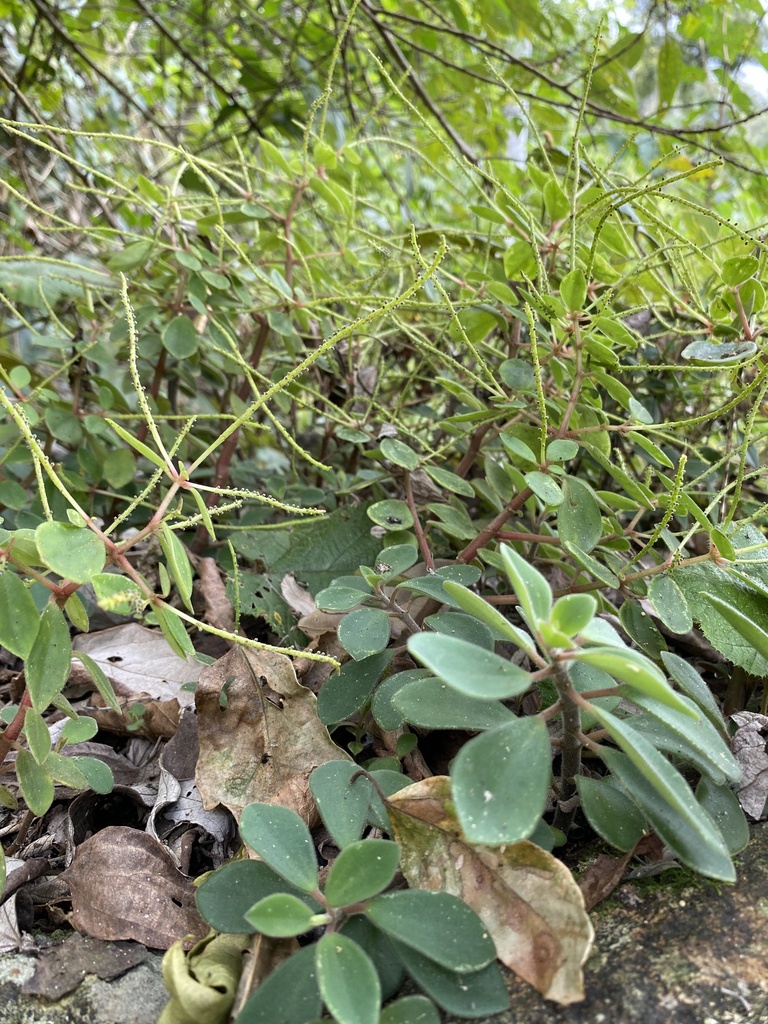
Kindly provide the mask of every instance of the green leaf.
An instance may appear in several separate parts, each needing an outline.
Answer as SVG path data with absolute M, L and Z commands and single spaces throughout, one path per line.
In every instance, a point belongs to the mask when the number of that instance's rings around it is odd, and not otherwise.
M 722 279 L 727 286 L 735 288 L 742 284 L 758 272 L 759 262 L 755 256 L 737 256 L 725 260 L 720 271 Z
M 54 796 L 54 784 L 50 773 L 44 765 L 38 765 L 31 753 L 23 748 L 17 752 L 15 766 L 16 774 L 21 791 L 27 806 L 34 816 L 40 817 L 46 813 L 53 802 Z
M 173 318 L 164 328 L 161 335 L 164 348 L 173 356 L 178 359 L 187 359 L 197 353 L 199 337 L 192 320 L 188 316 L 180 315 Z
M 39 629 L 25 666 L 26 681 L 33 707 L 41 714 L 46 710 L 55 695 L 62 690 L 69 676 L 72 650 L 69 631 L 64 615 L 57 605 L 52 602 L 47 604 L 39 620 Z
M 164 521 L 157 536 L 164 555 L 169 573 L 176 586 L 183 603 L 190 612 L 194 613 L 191 599 L 193 583 L 192 570 L 188 556 L 181 541 L 173 530 Z
M 124 487 L 133 480 L 136 474 L 136 463 L 135 458 L 128 449 L 122 448 L 108 454 L 103 463 L 103 477 L 112 488 L 118 490 Z
M 324 892 L 330 906 L 336 908 L 347 906 L 371 898 L 384 890 L 393 879 L 399 865 L 400 849 L 397 843 L 382 839 L 367 839 L 354 842 L 344 848 L 333 863 L 327 877 Z
M 548 461 L 559 463 L 569 461 L 577 455 L 579 450 L 579 446 L 576 442 L 569 439 L 557 439 L 549 443 L 546 450 L 546 457 Z
M 398 589 L 407 590 L 425 594 L 438 600 L 442 603 L 452 604 L 452 600 L 447 594 L 444 588 L 444 582 L 449 581 L 455 582 L 467 587 L 473 585 L 480 578 L 481 572 L 475 565 L 450 565 L 441 568 L 427 576 L 417 578 L 398 585 Z
M 39 614 L 33 598 L 21 579 L 7 567 L 0 577 L 0 645 L 17 657 L 26 660 L 32 649 L 39 627 Z
M 559 287 L 560 295 L 568 310 L 572 312 L 582 311 L 587 295 L 587 282 L 583 271 L 577 267 L 569 272 L 563 279 Z
M 366 596 L 366 592 L 356 588 L 337 586 L 333 585 L 319 592 L 316 597 L 317 606 L 321 611 L 338 612 L 348 611 L 359 606 Z
M 475 912 L 459 899 L 445 892 L 421 890 L 400 890 L 378 896 L 370 901 L 365 911 L 366 918 L 389 936 L 425 955 L 447 969 L 454 971 L 476 971 L 495 960 L 496 951 L 492 940 Z
M 616 784 L 610 776 L 596 779 L 585 776 L 579 776 L 576 781 L 582 809 L 591 827 L 608 843 L 621 851 L 628 852 L 633 849 L 646 830 L 644 818 L 638 807 Z
M 502 1013 L 510 1005 L 509 993 L 497 963 L 492 963 L 482 970 L 469 973 L 458 973 L 446 969 L 410 947 L 393 940 L 393 944 L 406 969 L 416 983 L 442 1008 L 448 1013 L 460 1017 L 484 1017 Z
M 627 684 L 635 690 L 645 694 L 695 720 L 696 712 L 674 692 L 660 670 L 645 656 L 628 648 L 621 650 L 610 647 L 581 648 L 570 655 L 576 660 L 589 664 L 604 671 Z
M 167 606 L 154 605 L 154 613 L 165 637 L 175 654 L 183 659 L 194 658 L 196 652 L 182 621 L 172 608 Z
M 205 922 L 219 932 L 240 933 L 250 933 L 255 930 L 245 915 L 255 902 L 275 893 L 289 893 L 295 896 L 301 895 L 314 914 L 320 911 L 320 905 L 289 884 L 269 867 L 265 862 L 250 859 L 228 862 L 206 877 L 196 892 L 195 897 L 198 909 Z
M 483 700 L 460 693 L 438 679 L 424 678 L 407 684 L 398 689 L 392 701 L 403 720 L 419 728 L 438 729 L 459 729 L 477 731 L 490 729 L 515 717 L 512 711 L 496 700 Z
M 310 791 L 325 825 L 334 841 L 341 850 L 359 840 L 366 822 L 373 789 L 369 779 L 360 774 L 352 783 L 352 776 L 359 772 L 359 766 L 348 761 L 327 761 L 312 772 L 309 781 Z
M 498 610 L 479 595 L 459 584 L 451 581 L 446 581 L 443 585 L 443 589 L 458 607 L 475 617 L 495 631 L 497 638 L 510 641 L 530 653 L 535 651 L 536 647 L 530 635 L 511 623 Z
M 371 960 L 356 942 L 341 933 L 325 934 L 316 945 L 316 968 L 318 984 L 325 1005 L 339 1024 L 378 1024 L 381 999 L 381 987 L 378 975 Z
M 338 630 L 339 641 L 347 652 L 357 661 L 361 661 L 384 650 L 389 643 L 390 631 L 390 623 L 388 614 L 383 609 L 363 608 L 346 615 L 341 621 Z
M 531 834 L 544 810 L 551 773 L 551 751 L 546 725 L 539 717 L 532 716 L 511 721 L 472 739 L 462 747 L 451 767 L 452 790 L 458 818 L 469 841 L 494 845 L 519 841 Z
M 684 67 L 680 46 L 673 36 L 666 34 L 659 51 L 657 74 L 657 81 L 660 107 L 667 107 L 671 104 L 681 80 Z
M 671 632 L 678 634 L 688 633 L 693 627 L 693 620 L 685 597 L 679 586 L 671 576 L 662 575 L 653 577 L 648 584 L 648 597 L 660 619 Z
M 441 679 L 460 692 L 472 697 L 487 699 L 505 699 L 522 693 L 531 686 L 531 678 L 529 673 L 491 651 L 486 651 L 467 641 L 432 633 L 420 633 L 410 637 L 407 646 L 412 656 L 422 663 Z
M 89 618 L 82 601 L 77 593 L 72 593 L 67 599 L 64 605 L 64 610 L 66 615 L 74 627 L 82 632 L 88 632 L 89 626 Z
M 380 727 L 386 731 L 392 731 L 401 727 L 405 721 L 401 713 L 394 704 L 394 699 L 399 690 L 408 683 L 420 679 L 431 676 L 429 669 L 412 669 L 388 676 L 376 689 L 371 702 L 371 710 L 375 720 Z
M 366 510 L 369 518 L 376 524 L 390 531 L 397 530 L 406 530 L 411 528 L 414 522 L 413 517 L 408 506 L 404 501 L 392 499 L 386 499 L 375 503 Z
M 493 650 L 495 643 L 494 633 L 490 628 L 473 616 L 459 612 L 451 611 L 443 611 L 429 616 L 424 619 L 423 625 L 438 634 L 463 640 L 487 650 Z
M 68 719 L 65 723 L 61 732 L 61 738 L 65 740 L 67 744 L 73 744 L 87 741 L 93 738 L 98 731 L 98 724 L 94 718 L 83 716 L 79 716 L 74 719 Z
M 538 620 L 548 621 L 552 605 L 552 592 L 547 580 L 524 558 L 506 544 L 501 544 L 500 549 L 503 565 L 528 622 L 532 628 Z
M 135 582 L 129 578 L 115 573 L 97 573 L 92 577 L 91 582 L 100 608 L 116 614 L 128 615 L 132 614 L 138 602 L 142 601 L 142 594 Z
M 637 445 L 660 465 L 669 468 L 674 468 L 674 464 L 664 452 L 656 445 L 641 433 L 632 431 L 627 434 L 628 439 Z
M 768 659 L 768 632 L 759 622 L 747 617 L 739 608 L 711 593 L 706 593 L 702 595 L 709 603 L 713 605 L 722 616 L 754 649 L 762 657 Z M 763 620 L 768 626 L 768 613 Z M 766 604 L 766 611 L 768 611 L 768 604 Z
M 356 914 L 347 918 L 340 929 L 344 935 L 357 943 L 370 958 L 378 974 L 382 990 L 382 1000 L 388 1000 L 399 991 L 402 985 L 405 972 L 399 959 L 395 954 L 391 943 L 387 936 L 375 927 L 362 914 Z
M 316 947 L 309 944 L 285 960 L 260 983 L 237 1017 L 237 1024 L 313 1024 L 321 1015 L 321 1001 L 317 980 L 315 960 Z
M 89 529 L 58 522 L 44 522 L 34 531 L 38 550 L 46 565 L 60 576 L 73 582 L 83 584 L 88 583 L 93 576 L 102 570 L 106 557 L 106 552 L 103 542 Z
M 523 440 L 512 434 L 508 433 L 503 433 L 498 436 L 505 449 L 515 456 L 524 461 L 537 464 L 539 460 L 533 451 Z
M 568 594 L 558 599 L 553 606 L 550 621 L 551 626 L 569 637 L 575 636 L 591 622 L 597 612 L 597 601 L 591 594 Z
M 394 464 L 410 471 L 416 470 L 419 465 L 419 457 L 408 445 L 394 438 L 386 438 L 382 440 L 380 447 L 384 457 Z
M 89 788 L 88 780 L 77 764 L 74 758 L 65 757 L 56 752 L 51 752 L 45 763 L 46 768 L 55 782 L 75 790 L 84 790 Z
M 88 672 L 105 704 L 117 713 L 122 715 L 122 708 L 111 683 L 97 663 L 88 655 L 78 650 L 71 653 L 73 658 L 80 661 Z
M 313 926 L 314 913 L 301 899 L 288 893 L 278 892 L 261 899 L 248 910 L 245 917 L 249 924 L 259 932 L 270 937 L 282 938 L 300 935 L 310 930 Z
M 159 468 L 167 469 L 168 468 L 163 458 L 134 436 L 117 422 L 107 418 L 106 421 L 113 430 L 125 441 L 138 452 Z
M 114 255 L 107 261 L 107 265 L 110 270 L 117 272 L 124 272 L 133 269 L 146 263 L 155 243 L 150 239 L 129 243 L 119 252 Z
M 396 578 L 413 566 L 419 559 L 418 548 L 412 544 L 402 544 L 383 548 L 376 561 L 377 571 L 382 571 L 388 580 Z
M 72 762 L 82 774 L 86 780 L 88 787 L 95 792 L 101 794 L 111 793 L 114 787 L 114 779 L 111 768 L 103 761 L 97 758 L 88 756 L 68 756 L 67 760 Z
M 558 181 L 551 177 L 544 185 L 543 190 L 543 196 L 546 211 L 551 221 L 559 221 L 565 219 L 570 212 L 570 201 L 558 182 Z
M 619 616 L 622 627 L 642 652 L 654 661 L 659 658 L 660 653 L 668 649 L 666 641 L 650 615 L 638 600 L 631 598 L 623 602 L 619 611 Z
M 244 808 L 240 823 L 240 832 L 244 840 L 270 867 L 298 889 L 312 893 L 319 887 L 317 861 L 312 839 L 306 824 L 295 812 L 282 806 L 260 803 L 251 803 Z
M 28 708 L 24 718 L 24 731 L 30 752 L 39 766 L 43 764 L 51 751 L 51 740 L 48 728 L 40 714 L 32 708 Z
M 374 688 L 391 661 L 394 651 L 386 650 L 359 661 L 353 660 L 345 663 L 337 675 L 333 676 L 325 682 L 318 696 L 317 711 L 322 724 L 331 725 L 345 720 L 364 707 L 368 701 Z
M 696 801 L 685 779 L 644 737 L 625 722 L 601 709 L 593 708 L 594 715 L 621 747 L 624 753 L 605 747 L 601 748 L 600 755 L 621 785 L 638 805 L 661 839 L 688 865 L 706 876 L 731 881 L 736 877 L 730 856 L 717 829 L 709 817 Z
M 412 995 L 406 996 L 391 1003 L 383 1009 L 378 1024 L 440 1024 L 439 1014 L 432 1002 L 424 996 Z
M 666 670 L 688 697 L 694 701 L 721 734 L 726 732 L 726 725 L 721 712 L 709 688 L 698 672 L 685 660 L 677 655 L 670 652 L 662 652 L 661 659 Z
M 550 506 L 559 506 L 564 499 L 563 491 L 550 475 L 536 470 L 528 472 L 524 475 L 525 483 L 544 504 Z
M 728 785 L 716 785 L 706 778 L 702 778 L 696 789 L 696 799 L 710 816 L 722 835 L 730 854 L 734 855 L 742 851 L 749 842 L 750 835 L 749 824 L 737 797 Z
M 561 482 L 564 498 L 558 507 L 557 518 L 559 537 L 563 541 L 589 554 L 602 537 L 602 521 L 597 501 L 590 487 L 578 479 L 571 477 L 564 477 Z
M 682 351 L 681 355 L 683 359 L 697 364 L 727 366 L 735 365 L 745 361 L 757 351 L 756 343 L 750 341 L 730 342 L 721 342 L 705 340 L 690 342 Z
M 474 496 L 474 490 L 469 482 L 456 474 L 441 467 L 425 466 L 426 473 L 443 489 L 463 496 L 473 498 Z

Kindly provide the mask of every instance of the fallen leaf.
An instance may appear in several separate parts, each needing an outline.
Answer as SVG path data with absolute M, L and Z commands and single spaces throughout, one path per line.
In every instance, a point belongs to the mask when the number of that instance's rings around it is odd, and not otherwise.
M 565 865 L 533 843 L 524 841 L 496 848 L 467 843 L 452 809 L 450 778 L 436 775 L 399 791 L 388 799 L 387 808 L 394 838 L 402 845 L 401 868 L 411 887 L 446 891 L 464 900 L 480 916 L 496 944 L 498 959 L 547 998 L 564 1006 L 584 999 L 582 968 L 591 947 L 594 933 L 579 889 Z
M 17 893 L 13 893 L 0 907 L 0 953 L 11 952 L 20 948 L 22 939 L 16 911 L 16 901 Z
M 739 727 L 732 738 L 732 751 L 742 770 L 742 777 L 737 790 L 738 799 L 745 813 L 756 820 L 760 820 L 765 814 L 766 805 L 768 801 L 768 753 L 766 749 L 768 734 L 768 716 L 750 712 L 743 711 L 730 716 Z
M 203 1021 L 207 1024 L 223 1024 L 230 1019 L 230 1008 L 234 1000 L 242 967 L 242 954 L 249 944 L 251 936 L 232 934 L 216 935 L 212 933 L 198 943 L 186 955 L 180 943 L 174 944 L 163 957 L 163 978 L 172 998 L 162 1012 L 157 1024 L 196 1024 Z
M 114 979 L 146 960 L 149 954 L 145 948 L 134 943 L 122 942 L 107 943 L 102 940 L 75 933 L 62 942 L 40 952 L 34 974 L 22 985 L 21 990 L 24 995 L 40 996 L 47 999 L 56 1000 L 74 990 L 87 974 L 93 974 L 103 980 Z
M 169 852 L 159 843 L 144 832 L 124 826 L 112 826 L 102 830 L 78 847 L 73 862 L 61 876 L 70 886 L 72 901 L 71 922 L 77 930 L 87 935 L 108 940 L 132 939 L 151 948 L 166 949 L 189 934 L 200 940 L 209 931 L 195 909 L 193 881 L 177 869 Z
M 73 648 L 89 655 L 112 681 L 117 695 L 129 698 L 147 695 L 157 700 L 177 699 L 182 706 L 193 703 L 192 694 L 181 690 L 181 684 L 197 681 L 203 666 L 199 661 L 181 659 L 173 651 L 161 631 L 149 629 L 137 623 L 129 623 L 95 633 L 78 635 L 73 642 Z
M 609 895 L 614 890 L 621 880 L 627 865 L 634 854 L 633 850 L 620 857 L 616 857 L 605 854 L 600 854 L 581 877 L 578 884 L 584 899 L 585 909 L 589 911 Z
M 200 588 L 205 604 L 204 618 L 207 623 L 217 628 L 231 633 L 234 628 L 234 614 L 231 602 L 228 597 L 218 564 L 212 557 L 202 557 L 196 560 L 196 566 L 199 578 Z
M 298 617 L 305 616 L 317 611 L 317 606 L 314 598 L 311 593 L 300 586 L 292 573 L 287 573 L 283 578 L 280 585 L 281 594 L 291 610 Z
M 318 720 L 315 694 L 298 683 L 290 658 L 271 652 L 236 647 L 201 673 L 195 695 L 198 720 L 199 755 L 196 772 L 197 786 L 207 809 L 223 804 L 239 819 L 244 807 L 254 801 L 279 804 L 294 810 L 310 823 L 316 821 L 316 809 L 308 788 L 308 779 L 313 769 L 329 760 L 351 760 L 346 753 L 333 743 L 325 726 Z

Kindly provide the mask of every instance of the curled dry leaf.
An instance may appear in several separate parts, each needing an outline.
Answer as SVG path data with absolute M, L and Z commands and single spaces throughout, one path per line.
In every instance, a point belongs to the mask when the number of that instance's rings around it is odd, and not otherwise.
M 72 901 L 72 923 L 80 933 L 107 940 L 132 939 L 151 948 L 166 949 L 189 934 L 199 940 L 209 932 L 195 908 L 193 881 L 177 869 L 169 852 L 158 842 L 143 832 L 123 826 L 114 826 L 103 829 L 80 846 L 71 865 L 61 876 L 69 884 Z
M 199 754 L 196 771 L 196 783 L 206 809 L 222 803 L 239 819 L 244 807 L 254 801 L 279 804 L 292 809 L 309 822 L 316 821 L 316 809 L 308 788 L 308 778 L 315 767 L 329 760 L 350 759 L 347 754 L 333 743 L 327 730 L 318 718 L 314 693 L 298 683 L 290 658 L 272 652 L 236 647 L 201 673 L 195 696 L 198 719 Z
M 764 817 L 768 798 L 768 716 L 756 713 L 742 711 L 731 716 L 738 728 L 732 739 L 732 747 L 733 753 L 742 770 L 742 777 L 736 794 L 745 813 L 754 819 L 759 820 Z
M 411 886 L 432 890 L 444 890 L 464 900 L 480 916 L 496 944 L 498 958 L 518 976 L 535 987 L 544 996 L 564 1006 L 584 999 L 582 968 L 591 947 L 594 933 L 579 889 L 565 865 L 534 844 L 526 841 L 496 848 L 467 843 L 453 813 L 449 777 L 437 775 L 399 791 L 388 799 L 387 809 L 394 837 L 402 846 L 401 869 Z

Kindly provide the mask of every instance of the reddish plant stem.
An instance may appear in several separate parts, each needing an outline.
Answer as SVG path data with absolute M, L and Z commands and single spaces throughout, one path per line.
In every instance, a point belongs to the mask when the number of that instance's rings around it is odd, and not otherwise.
M 474 463 L 481 449 L 483 440 L 486 434 L 491 429 L 491 424 L 484 424 L 476 429 L 470 441 L 467 451 L 462 458 L 455 471 L 457 476 L 465 477 L 467 473 Z
M 4 762 L 6 756 L 18 738 L 23 727 L 27 709 L 33 705 L 26 685 L 20 701 L 19 707 L 13 719 L 6 727 L 0 736 L 0 763 Z
M 510 517 L 521 508 L 532 495 L 532 491 L 529 487 L 525 487 L 504 507 L 485 529 L 480 532 L 456 557 L 459 562 L 470 563 L 476 556 L 478 551 L 489 542 L 497 537 L 499 531 Z
M 433 557 L 419 518 L 413 493 L 409 471 L 404 472 L 406 502 L 414 519 L 413 527 L 417 540 L 421 554 L 428 572 L 434 572 L 435 568 Z

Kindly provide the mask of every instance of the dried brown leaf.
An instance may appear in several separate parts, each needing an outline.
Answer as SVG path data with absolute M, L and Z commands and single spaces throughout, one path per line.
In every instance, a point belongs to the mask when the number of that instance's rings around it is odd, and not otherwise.
M 158 842 L 143 832 L 123 826 L 114 826 L 103 829 L 79 846 L 71 866 L 61 875 L 70 886 L 72 901 L 72 925 L 84 934 L 108 940 L 132 939 L 151 948 L 166 949 L 189 934 L 198 940 L 209 932 L 195 908 L 193 881 L 177 869 L 169 852 Z
M 234 611 L 223 581 L 219 567 L 215 560 L 210 557 L 202 557 L 197 560 L 197 568 L 200 584 L 200 590 L 203 596 L 205 605 L 205 621 L 216 628 L 230 632 L 234 629 Z
M 565 865 L 535 844 L 525 841 L 496 848 L 467 843 L 452 810 L 450 780 L 445 776 L 435 776 L 401 790 L 387 801 L 393 836 L 402 846 L 401 868 L 411 887 L 446 891 L 464 900 L 480 916 L 494 940 L 499 960 L 548 998 L 564 1006 L 584 999 L 582 968 L 592 944 L 593 932 L 580 890 Z
M 745 813 L 754 819 L 759 820 L 764 816 L 768 795 L 768 716 L 750 712 L 743 711 L 731 716 L 738 728 L 732 739 L 732 747 L 733 753 L 742 770 L 742 777 L 736 794 Z
M 201 673 L 195 695 L 198 718 L 199 754 L 195 779 L 206 809 L 222 803 L 239 819 L 244 807 L 254 801 L 280 804 L 293 809 L 309 822 L 316 820 L 316 810 L 308 788 L 308 778 L 315 767 L 329 760 L 349 759 L 348 755 L 333 743 L 327 730 L 318 718 L 314 693 L 298 683 L 290 658 L 280 654 L 236 647 Z
M 620 882 L 629 861 L 633 855 L 633 850 L 620 857 L 616 857 L 604 854 L 600 854 L 581 877 L 578 884 L 584 898 L 585 909 L 589 911 L 609 895 Z

